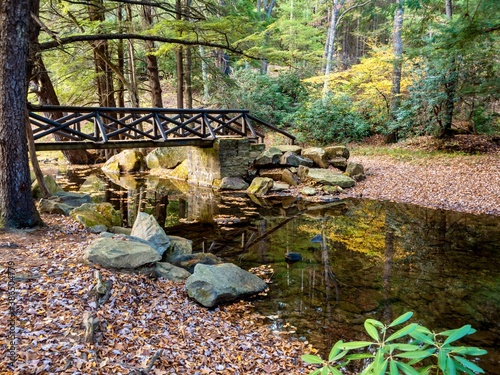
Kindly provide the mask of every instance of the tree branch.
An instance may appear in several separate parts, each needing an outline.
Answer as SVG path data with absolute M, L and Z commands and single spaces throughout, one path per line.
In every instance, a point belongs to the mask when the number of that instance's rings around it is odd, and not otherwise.
M 76 42 L 107 40 L 127 40 L 131 39 L 144 40 L 149 40 L 159 42 L 192 46 L 203 46 L 224 49 L 237 54 L 253 59 L 258 59 L 258 57 L 250 56 L 237 48 L 232 46 L 228 42 L 226 45 L 222 44 L 202 41 L 198 40 L 194 41 L 150 35 L 130 34 L 107 34 L 85 35 L 77 35 L 61 38 L 57 41 L 51 41 L 40 43 L 40 48 L 42 51 L 51 49 Z
M 338 25 L 343 17 L 349 12 L 354 9 L 361 7 L 371 2 L 373 0 L 368 0 L 362 3 L 355 4 L 352 6 L 348 8 L 340 14 L 337 20 L 337 22 L 336 24 Z

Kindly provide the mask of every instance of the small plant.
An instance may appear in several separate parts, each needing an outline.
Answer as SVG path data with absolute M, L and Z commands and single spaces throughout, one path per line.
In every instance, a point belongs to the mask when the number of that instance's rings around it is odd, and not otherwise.
M 469 324 L 457 329 L 435 333 L 424 327 L 415 323 L 409 324 L 392 333 L 393 328 L 409 320 L 414 313 L 408 312 L 395 319 L 388 325 L 373 319 L 367 319 L 364 324 L 367 333 L 375 341 L 337 342 L 331 349 L 328 360 L 323 360 L 318 356 L 310 354 L 303 355 L 302 358 L 306 363 L 322 365 L 324 366 L 313 371 L 309 375 L 342 375 L 346 365 L 354 360 L 364 360 L 366 364 L 360 375 L 379 375 L 388 374 L 393 375 L 404 374 L 409 375 L 438 374 L 442 373 L 446 375 L 465 374 L 472 375 L 485 372 L 481 368 L 464 356 L 477 356 L 486 354 L 486 351 L 475 347 L 453 346 L 455 342 L 465 336 L 477 332 Z M 348 354 L 350 351 L 357 350 L 362 348 L 367 348 L 369 352 Z

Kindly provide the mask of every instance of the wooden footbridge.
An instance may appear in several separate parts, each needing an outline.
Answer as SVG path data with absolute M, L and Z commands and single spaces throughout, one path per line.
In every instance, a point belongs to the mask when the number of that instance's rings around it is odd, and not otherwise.
M 282 134 L 294 143 L 295 137 L 288 133 L 251 115 L 248 110 L 184 109 L 149 108 L 102 108 L 55 106 L 29 106 L 29 116 L 37 151 L 84 149 L 112 149 L 186 146 L 211 147 L 217 138 L 226 137 L 248 138 L 252 142 L 263 143 L 265 128 Z

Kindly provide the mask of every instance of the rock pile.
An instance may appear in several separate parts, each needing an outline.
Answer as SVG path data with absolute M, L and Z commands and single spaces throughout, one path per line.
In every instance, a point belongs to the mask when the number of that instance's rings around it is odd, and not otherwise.
M 139 213 L 132 229 L 131 236 L 104 232 L 86 248 L 83 259 L 106 268 L 145 272 L 174 281 L 181 281 L 186 280 L 186 288 L 189 296 L 204 306 L 211 308 L 223 303 L 234 301 L 246 296 L 255 294 L 263 291 L 267 288 L 267 284 L 257 276 L 242 269 L 233 264 L 225 263 L 211 254 L 192 254 L 192 241 L 174 236 L 167 236 L 154 217 L 145 213 Z
M 314 147 L 302 149 L 298 146 L 285 146 L 272 147 L 264 151 L 256 158 L 252 168 L 249 172 L 249 176 L 255 176 L 247 190 L 248 194 L 259 196 L 265 195 L 273 191 L 284 191 L 293 188 L 298 188 L 303 195 L 315 195 L 321 193 L 333 194 L 342 192 L 343 189 L 354 186 L 356 182 L 365 178 L 363 165 L 348 161 L 350 154 L 348 149 L 344 146 Z

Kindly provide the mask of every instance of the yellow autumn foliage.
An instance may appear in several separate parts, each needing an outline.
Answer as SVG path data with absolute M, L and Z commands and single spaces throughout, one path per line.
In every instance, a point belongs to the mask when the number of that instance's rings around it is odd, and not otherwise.
M 348 69 L 331 73 L 329 76 L 329 90 L 334 95 L 347 95 L 351 98 L 355 110 L 365 114 L 369 117 L 379 117 L 374 113 L 378 113 L 382 116 L 387 115 L 390 102 L 390 94 L 392 83 L 393 62 L 394 58 L 391 49 L 387 47 L 374 48 L 368 56 L 361 59 L 360 63 L 352 66 Z M 325 81 L 325 75 L 310 77 L 304 81 L 318 97 L 322 95 L 323 86 Z M 404 94 L 414 79 L 411 73 L 411 62 L 404 60 L 401 87 L 401 93 Z

